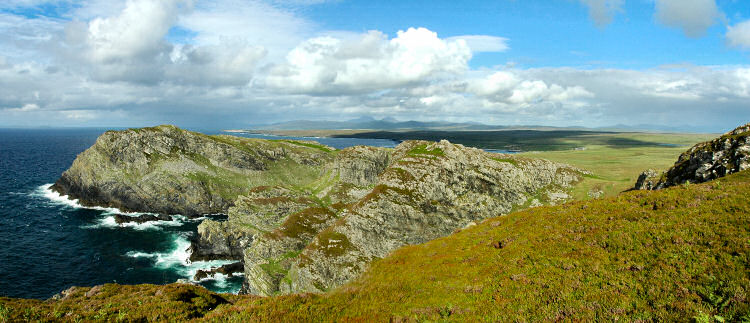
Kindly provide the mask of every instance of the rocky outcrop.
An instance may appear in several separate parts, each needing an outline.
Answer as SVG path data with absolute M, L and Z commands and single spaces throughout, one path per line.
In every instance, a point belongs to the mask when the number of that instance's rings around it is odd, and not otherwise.
M 686 183 L 700 183 L 708 181 L 750 168 L 750 123 L 735 129 L 714 140 L 698 144 L 681 154 L 675 164 L 664 173 L 659 174 L 652 170 L 648 170 L 640 175 L 633 189 L 644 189 L 648 190 L 659 189 Z
M 337 287 L 357 276 L 373 261 L 404 245 L 423 243 L 485 219 L 523 208 L 566 201 L 570 187 L 581 179 L 582 171 L 558 163 L 491 153 L 446 142 L 404 141 L 395 148 L 353 147 L 338 151 L 312 142 L 259 140 L 226 136 L 208 136 L 168 126 L 104 133 L 92 147 L 82 153 L 54 186 L 58 192 L 80 200 L 81 204 L 115 207 L 125 210 L 169 214 L 177 213 L 190 216 L 211 213 L 228 213 L 226 221 L 203 220 L 191 244 L 191 260 L 229 259 L 242 261 L 245 277 L 242 292 L 263 295 L 299 292 L 318 292 Z
M 383 257 L 393 250 L 407 244 L 417 244 L 446 235 L 473 222 L 502 214 L 543 201 L 549 204 L 566 196 L 565 191 L 580 178 L 581 172 L 571 167 L 542 160 L 535 160 L 495 154 L 442 141 L 438 143 L 419 141 L 407 141 L 392 150 L 368 148 L 369 154 L 360 154 L 360 159 L 336 164 L 359 170 L 379 170 L 378 176 L 356 177 L 348 183 L 353 190 L 365 188 L 366 194 L 341 201 L 342 205 L 331 205 L 307 209 L 289 216 L 279 229 L 258 236 L 244 253 L 245 271 L 244 293 L 267 295 L 278 293 L 321 292 L 339 286 L 361 273 L 372 260 Z M 337 172 L 338 179 L 347 178 L 348 170 Z M 345 150 L 338 153 L 346 156 Z
M 94 145 L 79 155 L 70 167 L 51 188 L 78 201 L 83 205 L 115 207 L 121 210 L 192 216 L 205 214 L 226 213 L 237 197 L 246 193 L 260 180 L 264 182 L 273 182 L 274 178 L 264 178 L 264 174 L 280 167 L 295 169 L 301 167 L 317 168 L 330 159 L 332 149 L 321 145 L 294 141 L 271 141 L 225 136 L 210 136 L 183 130 L 173 126 L 160 126 L 152 128 L 134 129 L 122 131 L 109 131 L 100 136 Z
M 243 266 L 242 262 L 236 262 L 229 264 L 212 268 L 208 270 L 198 270 L 192 279 L 195 281 L 199 281 L 203 279 L 208 278 L 217 274 L 221 274 L 227 276 L 232 276 L 237 273 L 243 273 Z
M 661 174 L 654 170 L 648 169 L 640 174 L 636 182 L 634 189 L 637 190 L 650 190 L 655 188 L 660 178 Z
M 261 186 L 251 189 L 248 194 L 237 199 L 234 206 L 229 208 L 229 221 L 204 220 L 198 227 L 198 234 L 191 244 L 191 261 L 201 260 L 230 259 L 242 260 L 244 249 L 249 246 L 257 234 L 273 230 L 280 225 L 287 215 L 301 210 L 315 203 L 311 200 L 301 196 L 300 193 L 282 187 Z

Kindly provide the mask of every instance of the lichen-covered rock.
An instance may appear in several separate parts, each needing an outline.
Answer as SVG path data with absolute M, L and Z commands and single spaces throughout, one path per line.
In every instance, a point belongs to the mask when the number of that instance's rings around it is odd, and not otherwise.
M 700 183 L 708 181 L 750 168 L 750 124 L 746 124 L 735 129 L 714 140 L 698 144 L 681 154 L 674 166 L 659 176 L 652 173 L 644 173 L 639 178 L 634 189 L 660 189 L 686 183 Z
M 505 155 L 493 154 L 443 141 L 436 143 L 420 141 L 406 141 L 392 151 L 387 166 L 381 172 L 366 195 L 334 213 L 312 212 L 305 217 L 319 219 L 320 226 L 308 231 L 305 239 L 291 239 L 281 233 L 274 239 L 267 235 L 258 238 L 245 253 L 245 286 L 243 292 L 267 295 L 275 293 L 318 292 L 337 287 L 360 274 L 372 260 L 379 258 L 404 245 L 422 243 L 448 234 L 473 222 L 509 212 L 515 207 L 524 207 L 539 199 L 549 202 L 568 196 L 563 192 L 580 179 L 580 171 L 564 165 L 542 160 L 523 159 Z
M 271 141 L 225 136 L 210 136 L 183 130 L 173 126 L 157 126 L 159 127 L 106 132 L 99 137 L 94 145 L 79 155 L 70 167 L 52 187 L 56 191 L 79 201 L 82 205 L 115 207 L 123 210 L 192 216 L 227 212 L 237 196 L 247 193 L 266 172 L 273 171 L 279 164 L 291 168 L 307 166 L 318 167 L 330 159 L 332 148 L 303 142 L 283 141 Z
M 199 224 L 196 237 L 191 240 L 190 253 L 190 261 L 202 261 L 222 259 L 229 260 L 238 260 L 242 259 L 243 250 L 253 241 L 254 236 L 258 233 L 257 229 L 249 227 L 244 228 L 240 227 L 229 221 L 217 221 L 208 219 L 203 221 Z
M 634 189 L 637 190 L 650 190 L 654 188 L 659 181 L 660 173 L 652 169 L 648 169 L 640 174 L 636 182 Z
M 230 207 L 228 212 L 229 220 L 221 222 L 210 220 L 203 221 L 198 227 L 198 236 L 191 241 L 191 260 L 235 259 L 241 261 L 245 249 L 249 246 L 257 235 L 263 232 L 267 232 L 275 229 L 285 220 L 288 215 L 314 205 L 313 201 L 303 196 L 299 193 L 282 187 L 270 186 L 259 186 L 251 190 L 247 195 L 238 197 L 234 206 Z
M 508 213 L 515 209 L 544 204 L 554 204 L 567 199 L 570 186 L 581 179 L 581 171 L 563 164 L 491 153 L 446 142 L 406 141 L 395 148 L 353 147 L 339 151 L 313 142 L 250 139 L 227 136 L 208 136 L 167 126 L 104 133 L 91 148 L 81 154 L 53 187 L 59 192 L 80 200 L 82 204 L 115 207 L 125 210 L 193 216 L 211 213 L 229 214 L 226 221 L 204 220 L 191 244 L 191 260 L 233 259 L 242 261 L 245 275 L 242 292 L 265 295 L 283 293 L 324 291 L 341 285 L 365 270 L 369 263 L 404 245 L 423 243 L 490 217 Z

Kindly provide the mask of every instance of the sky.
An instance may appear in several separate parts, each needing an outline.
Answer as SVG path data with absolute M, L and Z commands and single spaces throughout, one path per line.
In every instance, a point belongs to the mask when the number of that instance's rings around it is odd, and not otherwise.
M 0 127 L 134 127 L 167 124 L 196 128 L 240 128 L 252 125 L 295 120 L 344 120 L 365 117 L 428 121 L 477 122 L 488 124 L 605 127 L 614 125 L 679 127 L 698 132 L 723 132 L 750 121 L 750 0 L 505 0 L 483 1 L 213 0 L 1 0 L 0 5 Z

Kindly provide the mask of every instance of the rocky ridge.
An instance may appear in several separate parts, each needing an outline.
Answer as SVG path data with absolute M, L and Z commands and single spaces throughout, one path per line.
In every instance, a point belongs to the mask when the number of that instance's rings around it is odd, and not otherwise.
M 490 217 L 509 213 L 515 208 L 522 208 L 535 204 L 554 204 L 553 199 L 567 196 L 564 192 L 580 179 L 581 172 L 571 167 L 542 160 L 525 159 L 491 153 L 446 142 L 406 141 L 391 151 L 388 165 L 371 185 L 375 185 L 365 196 L 346 206 L 313 212 L 316 223 L 325 224 L 308 229 L 307 235 L 296 239 L 277 231 L 270 235 L 260 236 L 245 252 L 245 292 L 266 295 L 277 293 L 322 292 L 340 286 L 365 270 L 371 261 L 384 257 L 392 251 L 404 245 L 421 243 L 447 235 L 454 231 Z M 281 231 L 287 232 L 285 223 Z
M 191 260 L 230 259 L 243 261 L 245 278 L 242 292 L 263 295 L 300 292 L 321 292 L 337 287 L 357 276 L 373 261 L 404 245 L 426 242 L 490 217 L 509 213 L 513 210 L 564 201 L 571 186 L 581 179 L 582 171 L 563 164 L 492 153 L 447 142 L 407 141 L 392 149 L 360 146 L 337 150 L 311 142 L 257 140 L 227 136 L 208 136 L 168 126 L 104 133 L 92 147 L 82 153 L 54 186 L 59 192 L 81 200 L 83 204 L 117 207 L 129 211 L 192 215 L 219 213 L 229 214 L 226 221 L 204 220 L 191 244 Z
M 687 183 L 702 183 L 750 168 L 750 124 L 745 124 L 711 141 L 698 144 L 681 154 L 675 164 L 666 171 L 662 173 L 652 170 L 647 170 L 642 173 L 637 180 L 634 189 L 639 190 L 654 190 Z
M 209 136 L 165 125 L 156 127 L 121 131 L 109 131 L 100 136 L 94 145 L 80 154 L 52 187 L 56 192 L 78 200 L 82 205 L 114 207 L 125 211 L 146 212 L 192 216 L 207 214 L 226 213 L 238 195 L 245 194 L 254 186 L 257 178 L 280 165 L 291 168 L 316 168 L 330 158 L 331 149 L 324 146 L 291 142 L 258 140 L 228 136 Z

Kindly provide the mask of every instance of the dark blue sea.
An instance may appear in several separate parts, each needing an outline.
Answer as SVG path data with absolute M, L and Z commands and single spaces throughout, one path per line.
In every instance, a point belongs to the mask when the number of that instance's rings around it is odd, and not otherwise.
M 159 221 L 141 225 L 117 226 L 112 216 L 119 210 L 85 208 L 49 190 L 48 186 L 55 182 L 62 172 L 68 168 L 78 154 L 93 144 L 98 136 L 108 129 L 0 129 L 0 296 L 45 299 L 71 286 L 91 286 L 106 283 L 134 284 L 145 283 L 161 284 L 174 282 L 179 279 L 191 279 L 197 270 L 228 263 L 221 261 L 187 263 L 189 239 L 202 219 L 191 220 L 177 215 L 174 221 Z M 299 138 L 317 141 L 336 148 L 358 145 L 393 147 L 396 142 L 379 139 L 317 138 Z M 226 278 L 220 276 L 198 282 L 213 291 L 237 292 L 243 277 Z M 281 139 L 277 136 L 243 135 L 258 138 Z

